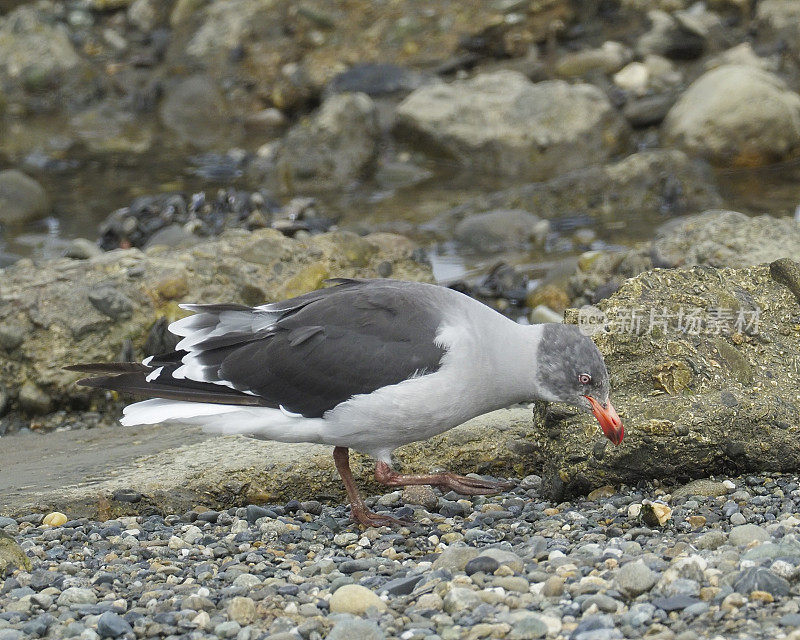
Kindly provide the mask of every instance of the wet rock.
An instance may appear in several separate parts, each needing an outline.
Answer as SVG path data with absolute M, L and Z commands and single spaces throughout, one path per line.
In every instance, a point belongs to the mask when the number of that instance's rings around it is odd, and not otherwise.
M 45 5 L 25 3 L 11 11 L 0 20 L 0 71 L 6 78 L 30 91 L 52 89 L 64 82 L 67 76 L 83 65 L 70 40 L 68 31 L 65 25 L 53 19 L 52 10 Z M 53 91 L 53 98 L 57 97 Z
M 500 566 L 505 566 L 507 567 L 516 573 L 521 573 L 524 569 L 524 562 L 516 553 L 500 549 L 490 548 L 481 552 L 479 557 L 488 557 L 493 559 L 498 562 Z
M 770 216 L 751 217 L 735 211 L 713 210 L 667 223 L 658 229 L 652 244 L 652 257 L 655 266 L 670 267 L 704 264 L 716 267 L 742 267 L 776 260 L 783 257 L 800 255 L 800 225 L 790 218 L 774 218 Z
M 479 75 L 469 80 L 421 87 L 406 98 L 397 108 L 397 133 L 417 144 L 425 142 L 439 151 L 455 158 L 470 171 L 531 179 L 545 179 L 605 158 L 624 147 L 626 132 L 624 123 L 603 94 L 591 85 L 553 81 L 534 84 L 521 74 L 512 70 Z
M 793 157 L 800 153 L 800 95 L 790 90 L 779 77 L 757 68 L 739 65 L 725 65 L 707 72 L 691 85 L 669 112 L 663 126 L 666 139 L 691 153 L 705 157 L 717 164 L 728 166 L 757 166 Z
M 601 47 L 594 49 L 587 49 L 566 55 L 556 63 L 556 73 L 563 77 L 579 77 L 593 71 L 600 71 L 608 74 L 616 72 L 624 66 L 632 57 L 632 52 L 619 42 L 607 41 Z
M 330 599 L 330 609 L 331 613 L 349 613 L 357 615 L 363 615 L 368 609 L 372 608 L 382 611 L 387 609 L 387 604 L 382 599 L 369 589 L 360 585 L 352 584 L 348 584 L 341 587 L 334 592 Z
M 93 106 L 77 114 L 70 119 L 71 128 L 80 140 L 92 151 L 98 153 L 128 153 L 135 154 L 147 152 L 153 146 L 154 132 L 151 123 L 126 110 L 121 101 L 108 100 L 98 105 Z
M 380 134 L 376 106 L 366 93 L 351 94 L 332 95 L 323 103 L 318 112 L 292 128 L 282 140 L 259 152 L 267 158 L 271 167 L 270 181 L 286 191 L 327 189 L 344 187 L 357 180 L 368 177 L 374 169 Z
M 609 331 L 593 335 L 608 364 L 615 405 L 626 427 L 626 438 L 619 447 L 607 447 L 601 460 L 591 455 L 598 438 L 596 428 L 588 417 L 544 411 L 536 417 L 550 436 L 545 442 L 545 489 L 552 495 L 584 493 L 601 484 L 631 483 L 655 475 L 663 480 L 729 473 L 730 465 L 743 470 L 792 469 L 800 451 L 797 440 L 782 425 L 795 424 L 800 418 L 800 408 L 794 399 L 799 374 L 793 366 L 764 366 L 757 363 L 785 363 L 784 353 L 800 353 L 800 337 L 790 324 L 797 314 L 797 300 L 789 288 L 773 279 L 768 264 L 740 269 L 696 268 L 648 271 L 626 281 L 617 292 L 597 305 L 607 319 Z M 654 373 L 668 361 L 685 363 L 694 374 L 682 393 L 654 393 Z M 681 306 L 697 318 L 697 323 L 688 327 L 678 312 Z M 753 424 L 776 425 L 759 431 L 762 437 L 752 440 Z M 623 317 L 641 317 L 641 322 L 626 326 Z M 577 321 L 577 312 L 567 314 L 567 322 Z M 656 453 L 668 445 L 669 456 Z M 708 458 L 709 447 L 719 454 Z
M 0 171 L 0 224 L 19 224 L 44 216 L 49 212 L 50 206 L 46 192 L 40 184 L 32 178 L 15 169 Z
M 0 577 L 4 577 L 7 573 L 20 569 L 31 572 L 32 564 L 30 560 L 14 539 L 5 533 L 0 532 Z
M 328 93 L 364 93 L 370 96 L 377 96 L 411 92 L 426 82 L 425 76 L 417 71 L 386 63 L 361 63 L 353 66 L 348 70 L 337 75 L 333 78 L 327 87 Z
M 159 116 L 165 127 L 175 134 L 179 143 L 197 148 L 206 149 L 224 145 L 228 148 L 231 144 L 231 128 L 226 104 L 215 84 L 208 76 L 198 74 L 181 80 L 175 85 L 168 87 L 159 110 Z
M 464 568 L 465 574 L 470 575 L 480 572 L 488 574 L 493 574 L 500 566 L 499 562 L 495 559 L 489 556 L 478 556 L 467 562 Z
M 627 102 L 623 110 L 623 114 L 633 128 L 642 128 L 657 125 L 663 121 L 674 104 L 677 98 L 674 94 L 663 94 L 644 97 Z
M 776 575 L 765 568 L 761 567 L 752 567 L 742 571 L 733 586 L 737 592 L 747 595 L 755 591 L 761 591 L 766 592 L 776 597 L 788 596 L 790 589 L 790 583 L 786 580 Z
M 184 246 L 197 243 L 200 239 L 187 231 L 183 226 L 176 224 L 171 224 L 159 230 L 150 237 L 145 244 L 145 248 L 148 248 L 160 245 L 172 247 Z
M 460 243 L 474 250 L 486 253 L 493 253 L 525 248 L 534 243 L 542 243 L 549 230 L 549 223 L 530 212 L 518 209 L 497 210 L 466 217 L 455 226 L 455 237 Z
M 96 256 L 102 254 L 102 250 L 98 247 L 96 243 L 84 238 L 75 238 L 69 242 L 64 254 L 66 257 L 78 260 L 85 260 Z
M 489 211 L 521 209 L 548 220 L 563 218 L 565 211 L 579 211 L 590 218 L 594 228 L 602 233 L 608 217 L 608 211 L 613 208 L 615 221 L 634 222 L 648 216 L 674 215 L 698 212 L 721 205 L 722 200 L 716 189 L 713 176 L 706 165 L 691 160 L 682 152 L 675 150 L 654 150 L 633 154 L 616 163 L 577 170 L 542 183 L 535 183 L 494 192 L 478 197 L 448 211 L 437 218 L 432 226 L 433 230 L 443 237 L 451 237 L 455 225 L 468 216 Z M 613 193 L 613 204 L 608 198 Z
M 685 14 L 671 15 L 663 11 L 654 10 L 647 13 L 651 23 L 651 29 L 639 38 L 638 47 L 641 54 L 656 54 L 678 60 L 691 60 L 700 57 L 705 50 L 707 33 L 703 27 L 698 25 L 696 21 L 687 20 Z

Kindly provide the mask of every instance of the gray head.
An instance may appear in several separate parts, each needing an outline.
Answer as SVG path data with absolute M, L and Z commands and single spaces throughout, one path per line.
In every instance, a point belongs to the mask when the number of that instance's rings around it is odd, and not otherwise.
M 609 399 L 609 376 L 602 356 L 593 341 L 573 325 L 547 324 L 543 326 L 542 336 L 537 355 L 537 383 L 542 399 L 570 404 L 595 415 L 605 435 L 615 444 L 621 443 L 624 433 L 621 421 Z

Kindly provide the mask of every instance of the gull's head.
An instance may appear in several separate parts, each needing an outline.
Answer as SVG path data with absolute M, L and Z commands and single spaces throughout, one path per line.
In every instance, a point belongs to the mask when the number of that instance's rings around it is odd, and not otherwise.
M 537 385 L 541 399 L 556 402 L 563 402 L 577 407 L 595 416 L 605 436 L 617 446 L 625 436 L 623 425 L 609 398 L 609 376 L 602 356 L 593 341 L 573 325 L 543 324 L 542 332 L 537 354 Z

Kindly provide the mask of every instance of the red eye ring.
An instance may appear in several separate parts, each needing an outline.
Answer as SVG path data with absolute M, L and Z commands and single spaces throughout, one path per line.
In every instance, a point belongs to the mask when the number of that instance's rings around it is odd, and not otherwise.
M 582 373 L 578 375 L 578 379 L 581 384 L 586 385 L 590 384 L 592 380 L 592 378 L 590 374 L 586 373 Z

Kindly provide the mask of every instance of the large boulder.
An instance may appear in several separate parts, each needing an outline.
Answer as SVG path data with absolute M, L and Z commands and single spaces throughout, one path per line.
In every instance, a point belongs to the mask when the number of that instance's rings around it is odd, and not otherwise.
M 579 306 L 587 301 L 594 302 L 618 289 L 624 280 L 655 267 L 686 267 L 697 265 L 720 267 L 743 267 L 800 255 L 800 224 L 792 218 L 776 218 L 767 215 L 751 217 L 739 212 L 720 210 L 711 210 L 699 214 L 679 217 L 659 226 L 652 241 L 625 252 L 589 252 L 578 261 L 579 270 L 570 278 L 569 286 L 574 305 Z
M 266 161 L 269 174 L 269 183 L 288 192 L 331 189 L 346 187 L 356 180 L 368 177 L 374 169 L 381 132 L 378 120 L 377 107 L 370 97 L 362 93 L 345 93 L 333 95 L 326 100 L 317 112 L 294 126 L 282 140 L 269 144 L 260 152 Z
M 469 80 L 423 86 L 408 96 L 397 108 L 397 133 L 418 145 L 429 147 L 453 157 L 472 171 L 504 176 L 541 180 L 601 161 L 624 147 L 627 126 L 600 89 L 588 84 L 569 84 L 561 80 L 533 83 L 520 73 L 512 71 L 500 71 L 479 75 Z
M 479 196 L 442 214 L 431 226 L 444 237 L 451 237 L 454 228 L 460 221 L 476 214 L 499 209 L 523 209 L 545 219 L 552 220 L 572 215 L 591 216 L 593 225 L 602 231 L 605 225 L 624 221 L 629 224 L 628 234 L 644 221 L 669 215 L 681 215 L 699 212 L 723 204 L 715 185 L 713 175 L 706 164 L 689 159 L 683 152 L 676 150 L 651 150 L 633 154 L 618 162 L 580 169 L 545 182 L 528 184 Z M 651 227 L 647 224 L 646 231 L 649 237 Z
M 603 485 L 630 484 L 649 479 L 671 482 L 717 474 L 756 471 L 797 471 L 800 467 L 800 331 L 796 330 L 800 308 L 800 265 L 786 258 L 773 263 L 739 269 L 701 267 L 673 270 L 653 269 L 627 281 L 617 293 L 597 305 L 607 320 L 607 330 L 593 334 L 609 368 L 613 401 L 625 425 L 626 437 L 617 448 L 602 437 L 593 418 L 554 406 L 540 407 L 537 422 L 543 430 L 545 488 L 555 497 L 586 492 Z M 589 317 L 574 310 L 567 317 L 574 322 Z
M 82 63 L 70 40 L 66 27 L 52 20 L 46 5 L 39 6 L 35 3 L 28 3 L 20 6 L 0 20 L 0 72 L 10 79 L 34 86 L 38 83 L 50 83 L 58 80 L 59 76 L 76 68 Z
M 669 112 L 663 126 L 666 139 L 693 154 L 700 155 L 719 165 L 730 166 L 758 166 L 800 155 L 800 95 L 790 90 L 778 76 L 749 65 L 723 65 L 704 74 L 691 85 Z
M 183 79 L 167 88 L 159 110 L 160 119 L 164 126 L 177 137 L 180 144 L 202 149 L 219 147 L 228 149 L 232 143 L 232 128 L 227 106 L 223 97 L 213 81 L 205 75 L 197 74 Z
M 302 4 L 285 0 L 230 0 L 211 2 L 200 0 L 179 0 L 169 5 L 171 30 L 168 60 L 206 69 L 216 79 L 226 77 L 250 95 L 269 99 L 276 108 L 294 110 L 304 102 L 309 105 L 317 97 L 318 91 L 351 64 L 391 63 L 404 68 L 434 68 L 441 64 L 452 64 L 453 59 L 462 54 L 465 43 L 473 50 L 478 46 L 489 56 L 516 57 L 524 54 L 531 42 L 542 42 L 551 31 L 553 22 L 569 23 L 576 13 L 572 4 L 563 0 L 541 0 L 523 9 L 510 5 L 502 9 L 483 0 L 464 0 L 425 4 L 423 16 L 416 0 L 400 0 L 388 3 L 306 0 Z M 514 20 L 502 20 L 503 13 L 513 13 Z M 352 86 L 349 91 L 362 90 Z
M 0 18 L 0 78 L 9 103 L 18 102 L 35 111 L 46 109 L 58 110 L 66 106 L 79 106 L 95 98 L 98 91 L 96 84 L 99 77 L 88 63 L 80 56 L 72 42 L 56 3 L 45 2 L 23 3 Z
M 185 314 L 178 303 L 225 301 L 256 304 L 295 295 L 321 287 L 327 277 L 380 277 L 378 273 L 404 279 L 431 280 L 430 270 L 413 259 L 415 246 L 403 237 L 380 233 L 364 237 L 345 232 L 323 234 L 295 241 L 273 230 L 249 232 L 232 229 L 218 239 L 179 251 L 159 245 L 145 252 L 135 249 L 114 251 L 82 261 L 59 259 L 34 265 L 26 259 L 0 272 L 0 389 L 8 396 L 0 412 L 11 412 L 0 419 L 0 434 L 13 424 L 28 424 L 28 415 L 47 414 L 36 418 L 37 425 L 46 430 L 62 424 L 88 424 L 81 414 L 64 415 L 63 410 L 108 407 L 108 395 L 74 387 L 78 375 L 61 369 L 69 363 L 113 360 L 119 357 L 141 359 L 148 351 L 153 353 L 172 346 L 164 332 L 165 323 Z
M 0 223 L 7 224 L 19 224 L 43 217 L 49 212 L 50 206 L 48 197 L 43 187 L 34 179 L 15 169 L 0 171 Z
M 779 38 L 796 52 L 800 52 L 800 4 L 794 0 L 762 0 L 757 4 L 756 15 L 759 31 L 766 31 Z
M 767 215 L 752 217 L 736 211 L 713 210 L 694 216 L 674 220 L 658 228 L 652 244 L 652 257 L 654 266 L 663 267 L 687 266 L 697 264 L 703 264 L 718 267 L 743 267 L 771 261 L 784 257 L 800 257 L 800 223 L 791 217 L 777 218 Z

